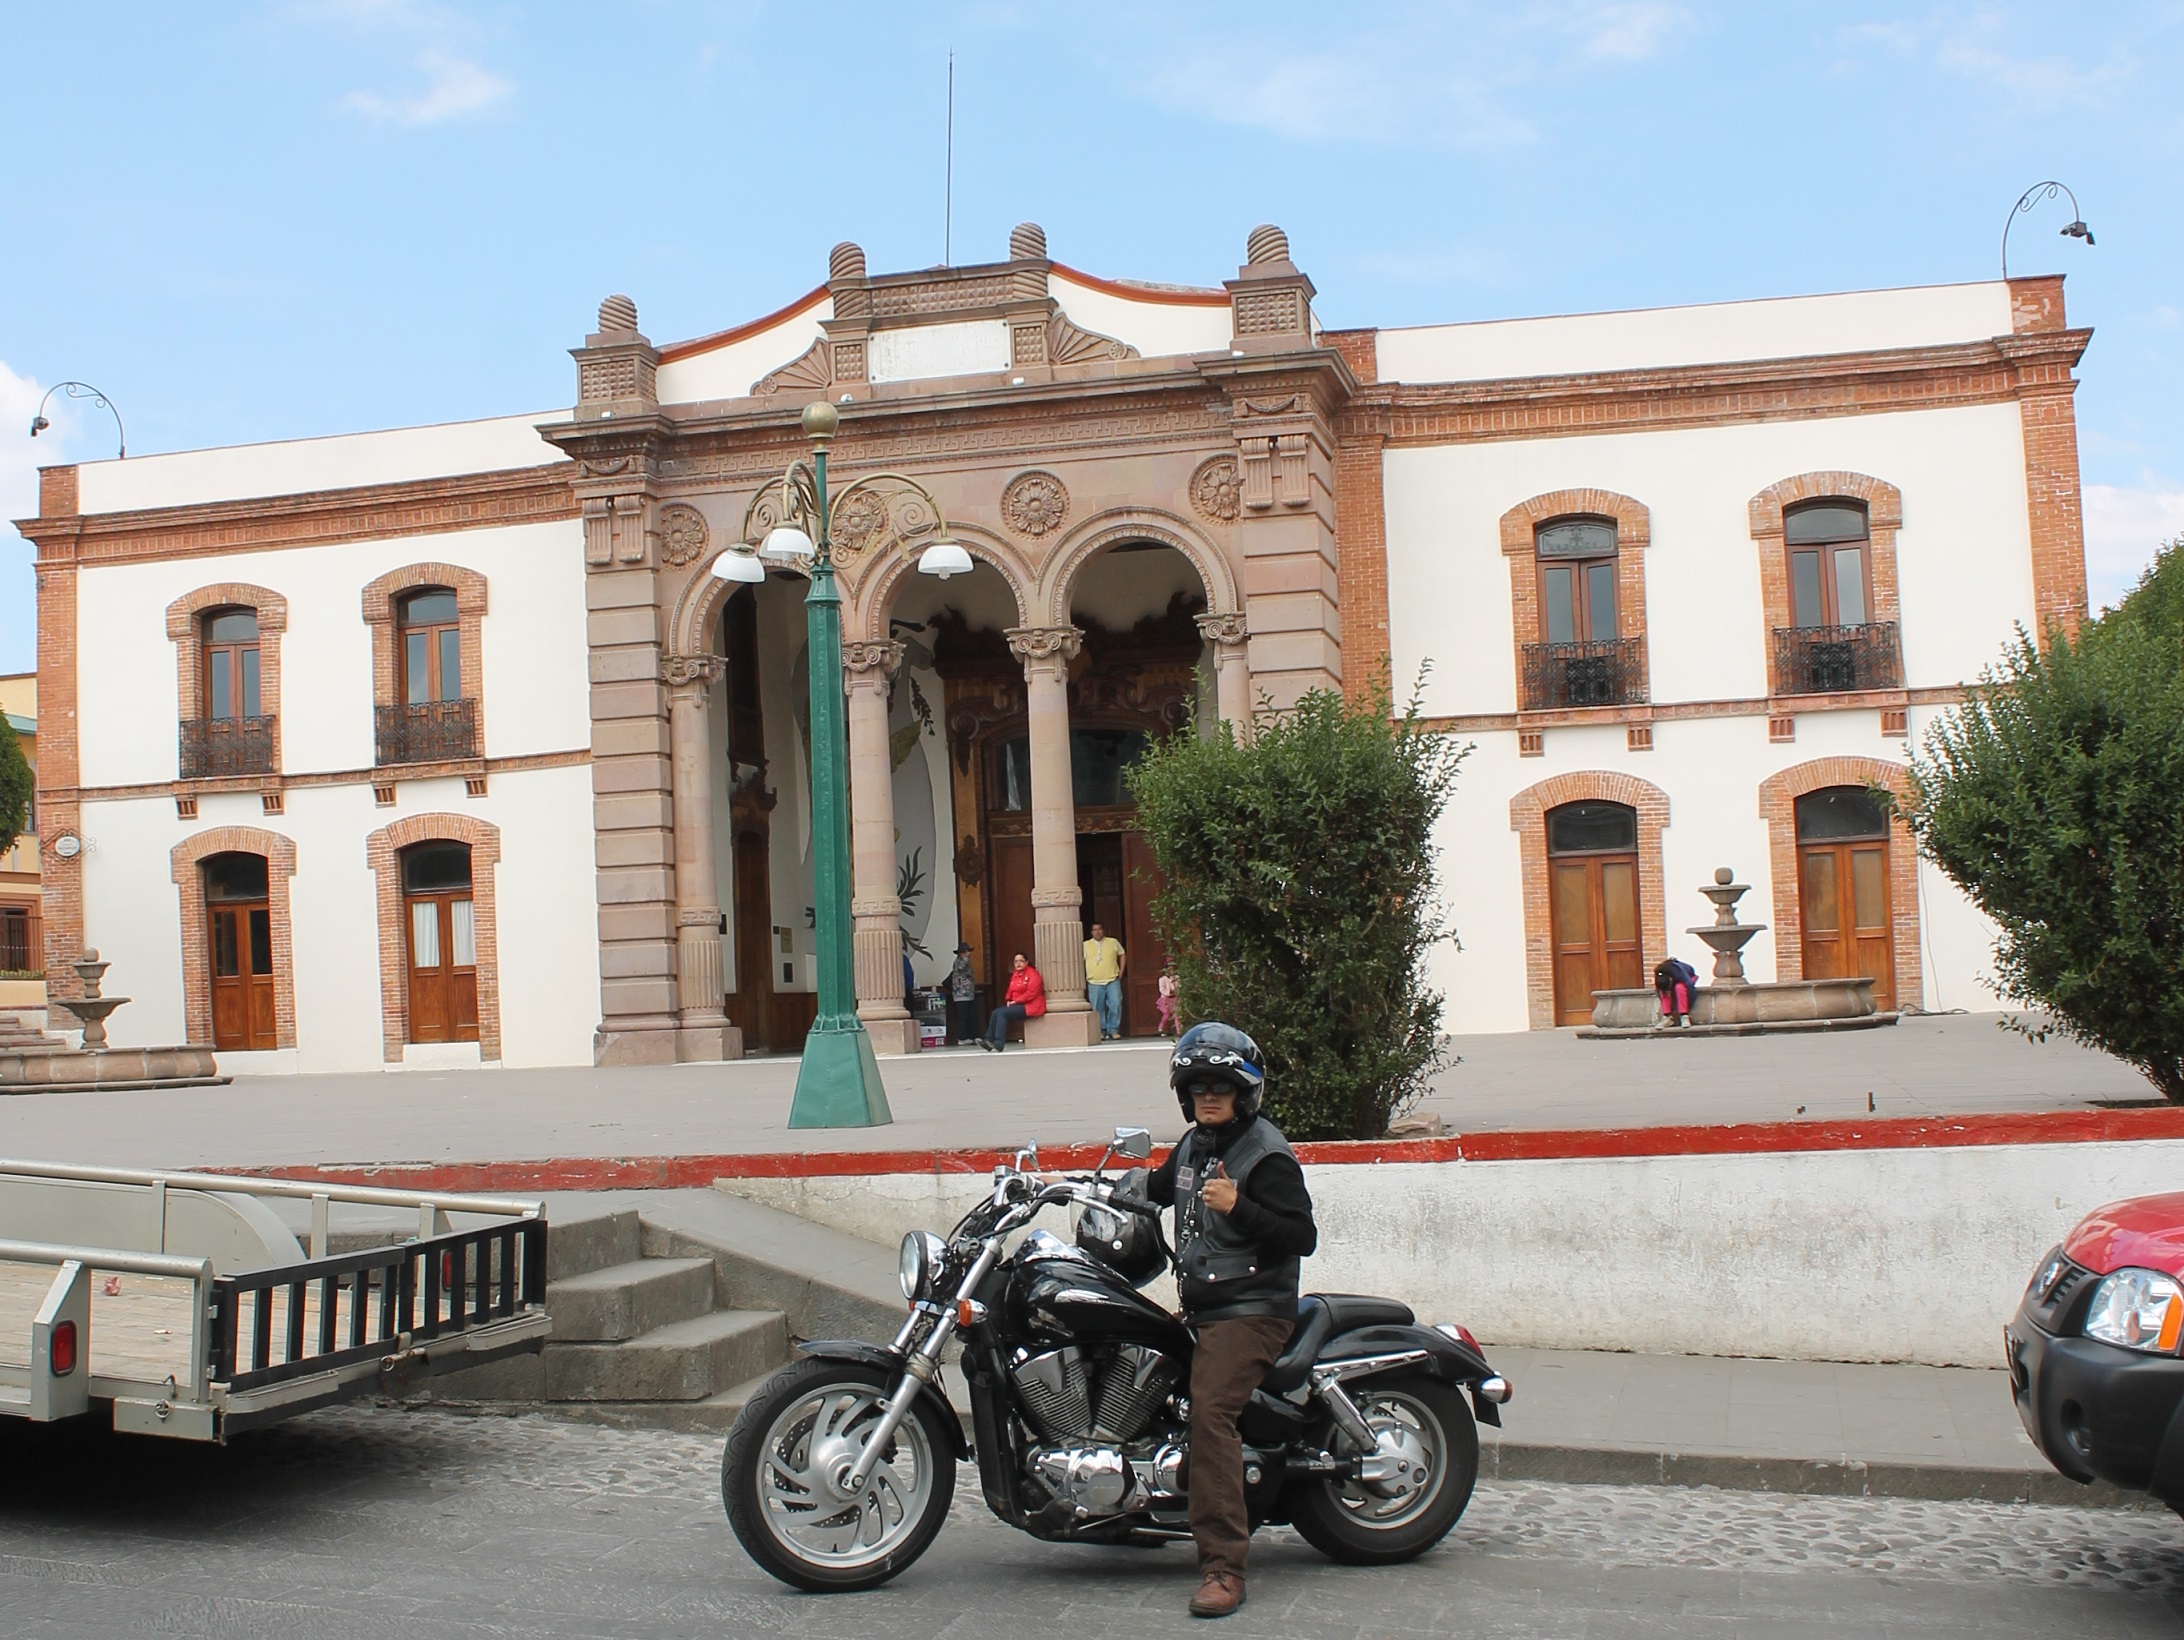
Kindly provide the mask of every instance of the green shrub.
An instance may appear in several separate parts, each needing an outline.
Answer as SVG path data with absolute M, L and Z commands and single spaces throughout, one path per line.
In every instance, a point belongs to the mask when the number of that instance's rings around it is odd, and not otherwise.
M 1908 820 L 1924 852 L 1997 924 L 1997 976 L 2006 994 L 2051 1016 L 2027 1034 L 2056 1032 L 2129 1061 L 2172 1102 L 2184 1103 L 2184 538 L 2164 548 L 2132 594 L 2067 640 L 2057 631 L 2042 652 L 2021 633 L 1970 700 L 1933 726 L 1913 767 Z
M 28 763 L 17 735 L 12 728 L 0 723 L 0 852 L 5 852 L 25 830 L 28 824 L 35 787 L 34 774 Z
M 1383 689 L 1354 706 L 1332 691 L 1309 692 L 1290 710 L 1261 716 L 1248 740 L 1237 740 L 1226 724 L 1209 740 L 1181 734 L 1157 745 L 1129 776 L 1141 824 L 1168 883 L 1153 905 L 1157 926 L 1176 959 L 1184 1017 L 1225 1020 L 1253 1034 L 1270 1060 L 1269 1114 L 1292 1139 L 1376 1138 L 1422 1091 L 1444 1058 L 1440 996 L 1425 983 L 1425 960 L 1433 945 L 1452 938 L 1434 891 L 1432 834 L 1468 749 L 1421 725 L 1416 699 L 1398 720 Z

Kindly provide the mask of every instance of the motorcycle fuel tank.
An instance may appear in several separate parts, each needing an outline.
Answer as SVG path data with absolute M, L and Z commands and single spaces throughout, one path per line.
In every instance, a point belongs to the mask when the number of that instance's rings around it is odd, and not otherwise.
M 1056 1341 L 1127 1341 L 1145 1343 L 1187 1360 L 1191 1346 L 1188 1333 L 1176 1318 L 1140 1294 L 1119 1274 L 1049 1234 L 1035 1231 L 1019 1251 L 1009 1285 L 1010 1317 L 1020 1335 Z

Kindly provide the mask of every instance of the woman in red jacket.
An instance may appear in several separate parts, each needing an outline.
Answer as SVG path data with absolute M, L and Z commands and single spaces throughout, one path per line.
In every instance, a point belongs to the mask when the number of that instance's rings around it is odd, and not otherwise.
M 1046 1005 L 1042 978 L 1022 952 L 1013 956 L 1013 969 L 1002 1004 L 992 1011 L 981 1045 L 988 1051 L 999 1052 L 1004 1050 L 1011 1022 L 1044 1016 Z

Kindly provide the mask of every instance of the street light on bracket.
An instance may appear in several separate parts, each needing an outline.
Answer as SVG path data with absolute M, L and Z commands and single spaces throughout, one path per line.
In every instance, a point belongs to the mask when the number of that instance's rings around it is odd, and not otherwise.
M 2056 198 L 2059 194 L 2069 198 L 2073 219 L 2059 231 L 2059 235 L 2082 240 L 2089 249 L 2095 244 L 2093 233 L 2084 220 L 2073 191 L 2059 181 L 2047 180 L 2033 185 L 2019 197 L 2006 220 L 2001 243 L 2002 278 L 2009 279 L 2007 256 L 2010 229 L 2019 215 L 2027 214 L 2041 202 Z
M 855 521 L 855 548 L 899 542 L 905 555 L 919 549 L 919 570 L 944 578 L 972 568 L 969 554 L 950 540 L 941 507 L 928 489 L 902 473 L 866 474 L 829 497 L 827 453 L 841 421 L 837 408 L 822 400 L 806 406 L 800 423 L 814 450 L 757 493 L 747 509 L 740 538 L 747 545 L 716 557 L 712 573 L 733 581 L 763 580 L 767 564 L 807 573 L 812 584 L 805 598 L 810 681 L 811 807 L 818 993 L 816 1016 L 806 1038 L 789 1123 L 790 1128 L 876 1126 L 892 1121 L 874 1050 L 856 1010 L 846 726 L 842 682 L 841 600 L 834 574 L 835 526 L 846 516 Z
M 64 392 L 72 399 L 90 399 L 97 407 L 108 411 L 116 421 L 118 444 L 117 459 L 126 459 L 126 434 L 118 409 L 104 393 L 87 383 L 71 380 L 55 384 L 43 397 L 29 429 L 32 439 L 52 426 L 44 412 L 54 394 Z

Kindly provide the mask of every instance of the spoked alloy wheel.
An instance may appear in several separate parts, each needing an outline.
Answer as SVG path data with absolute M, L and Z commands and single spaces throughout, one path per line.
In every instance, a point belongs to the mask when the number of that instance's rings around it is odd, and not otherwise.
M 1301 1534 L 1328 1557 L 1351 1564 L 1385 1564 L 1414 1559 L 1446 1535 L 1467 1505 L 1478 1473 L 1478 1443 L 1475 1421 L 1459 1390 L 1435 1380 L 1406 1377 L 1370 1382 L 1351 1389 L 1352 1398 L 1381 1443 L 1362 1478 L 1301 1482 L 1291 1503 L 1294 1523 Z
M 914 1562 L 930 1544 L 945 1519 L 956 1481 L 953 1445 L 922 1399 L 900 1426 L 864 1486 L 853 1492 L 845 1485 L 848 1472 L 864 1451 L 894 1386 L 890 1375 L 862 1364 L 811 1360 L 781 1372 L 746 1406 L 730 1433 L 723 1459 L 722 1496 L 732 1528 L 745 1549 L 764 1570 L 794 1586 L 819 1592 L 867 1589 L 882 1584 Z

